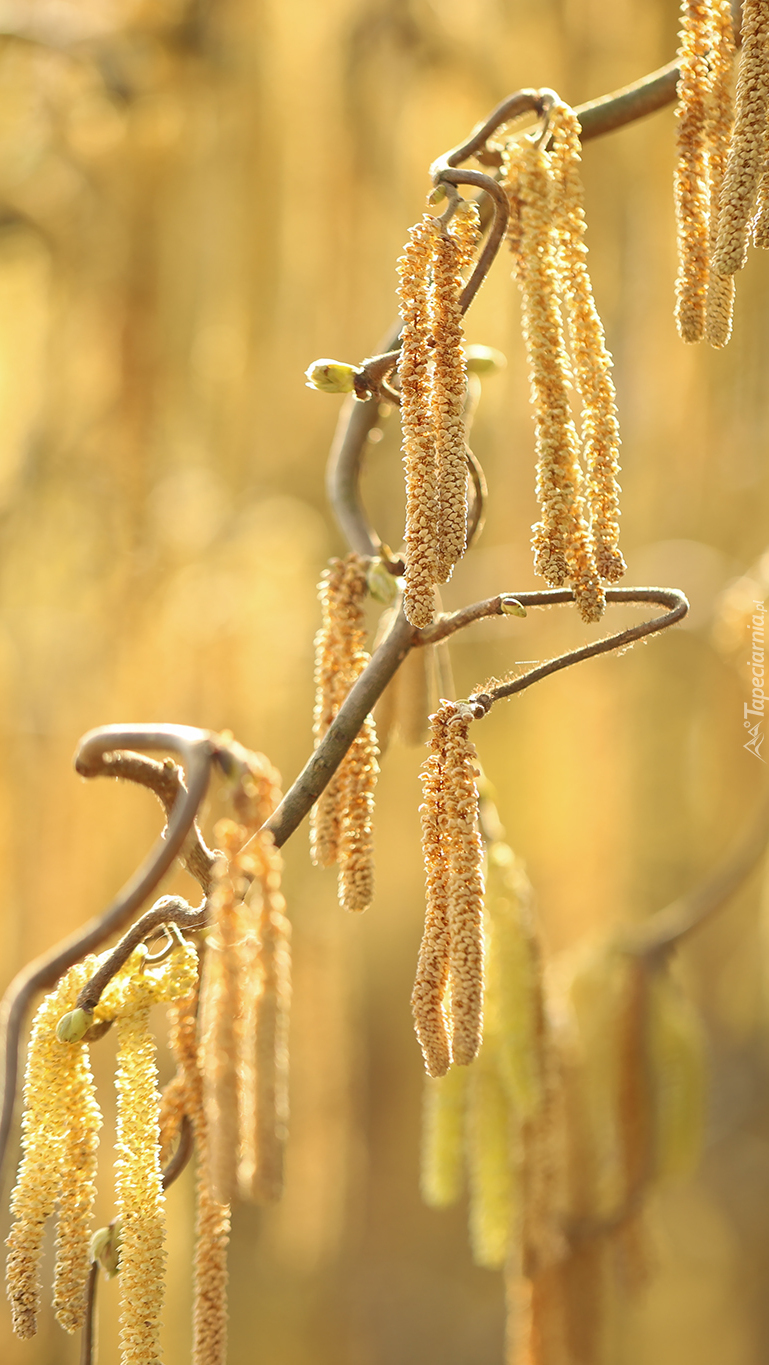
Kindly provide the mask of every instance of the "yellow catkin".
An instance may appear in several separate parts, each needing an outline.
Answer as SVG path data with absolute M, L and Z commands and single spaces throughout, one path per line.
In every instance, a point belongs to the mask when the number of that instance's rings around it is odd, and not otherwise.
M 280 888 L 282 859 L 267 833 L 251 845 L 250 863 L 255 876 L 247 898 L 247 909 L 255 934 L 255 961 L 243 1005 L 243 1037 L 239 1072 L 241 1088 L 240 1105 L 241 1141 L 237 1186 L 242 1197 L 262 1203 L 280 1198 L 283 1188 L 284 1157 L 288 1126 L 288 1030 L 291 987 L 290 929 Z
M 347 623 L 339 609 L 346 570 L 345 561 L 333 559 L 318 584 L 322 613 L 322 624 L 315 641 L 315 672 L 316 694 L 314 717 L 314 735 L 316 746 L 326 733 L 335 716 L 344 697 L 345 671 L 345 641 L 344 630 Z M 337 859 L 340 825 L 338 790 L 339 777 L 336 773 L 314 807 L 310 816 L 311 858 L 316 865 L 331 866 Z
M 436 572 L 439 583 L 449 581 L 455 563 L 464 555 L 466 541 L 467 501 L 467 472 L 464 413 L 467 374 L 463 347 L 462 316 L 460 302 L 462 271 L 471 260 L 478 237 L 478 215 L 475 206 L 461 203 L 447 230 L 436 235 L 429 303 L 429 321 L 434 344 L 430 376 L 431 414 L 435 436 L 438 486 L 438 520 L 436 554 Z
M 239 1137 L 238 1105 L 238 1036 L 242 1015 L 242 942 L 244 927 L 240 904 L 235 893 L 226 858 L 220 855 L 214 867 L 209 906 L 213 934 L 204 960 L 201 989 L 202 1043 L 205 1102 L 208 1134 L 209 1183 L 214 1196 L 221 1204 L 230 1203 L 236 1190 Z
M 482 849 L 478 825 L 477 754 L 467 734 L 471 718 L 457 705 L 449 703 L 446 730 L 446 753 L 444 775 L 446 834 L 445 848 L 449 861 L 448 914 L 451 1010 L 451 1047 L 453 1061 L 465 1066 L 477 1055 L 482 1036 L 483 970 L 482 920 L 484 884 L 482 868 Z
M 534 528 L 535 569 L 553 586 L 562 586 L 568 581 L 574 590 L 580 612 L 586 622 L 600 619 L 605 603 L 584 518 L 578 436 L 571 415 L 568 393 L 569 372 L 557 292 L 558 276 L 552 215 L 553 199 L 548 153 L 529 141 L 510 154 L 510 176 L 517 183 L 521 206 L 520 268 L 518 275 L 523 301 L 523 329 L 527 352 L 535 420 L 537 456 L 537 493 L 542 519 Z
M 730 0 L 714 0 L 713 14 L 714 44 L 711 57 L 712 79 L 708 133 L 709 217 L 709 245 L 711 257 L 715 251 L 718 232 L 719 205 L 726 167 L 733 120 L 732 77 L 735 50 L 734 37 L 734 22 Z M 731 336 L 734 293 L 734 277 L 721 275 L 710 269 L 706 305 L 706 337 L 711 347 L 721 348 L 727 344 Z
M 193 1127 L 197 1157 L 196 1190 L 197 1195 L 194 1268 L 193 1346 L 192 1365 L 224 1365 L 227 1352 L 227 1253 L 230 1225 L 230 1207 L 214 1199 L 208 1180 L 208 1137 L 203 1099 L 203 1079 L 198 1064 L 197 1033 L 197 996 L 193 993 L 173 1007 L 170 1013 L 171 1022 L 170 1041 L 185 1088 L 185 1108 Z
M 653 1114 L 654 1173 L 657 1177 L 682 1175 L 691 1170 L 699 1154 L 703 1130 L 706 1075 L 702 1029 L 695 1011 L 668 971 L 662 969 L 655 973 L 649 987 L 648 1014 L 648 1045 Z
M 186 1089 L 183 1076 L 177 1072 L 166 1085 L 161 1094 L 159 1117 L 160 1166 L 164 1169 L 170 1159 L 186 1113 Z
M 446 820 L 444 778 L 446 743 L 446 715 L 443 709 L 431 717 L 430 745 L 431 751 L 422 771 L 423 800 L 420 810 L 426 889 L 426 915 L 411 1003 L 417 1034 L 428 1074 L 433 1077 L 444 1076 L 449 1067 L 451 1056 L 445 998 L 449 975 L 449 869 L 445 848 Z
M 347 910 L 365 910 L 372 901 L 374 884 L 373 841 L 374 790 L 379 770 L 376 731 L 372 715 L 367 716 L 342 763 L 311 813 L 311 854 L 315 862 L 325 866 L 337 861 L 339 865 L 339 900 Z M 316 744 L 321 740 L 346 696 L 370 659 L 365 647 L 366 632 L 363 605 L 367 590 L 365 560 L 353 553 L 343 561 L 335 563 L 321 585 L 324 620 L 316 645 L 316 687 L 315 730 Z
M 436 1208 L 448 1207 L 459 1199 L 463 1190 L 465 1165 L 465 1116 L 468 1079 L 471 1073 L 465 1068 L 453 1067 L 443 1077 L 426 1079 L 423 1106 L 420 1188 L 423 1200 L 428 1206 Z
M 158 1096 L 154 1041 L 149 1030 L 149 1004 L 136 1004 L 129 1014 L 117 1020 L 118 1050 L 117 1086 L 118 1106 L 115 1174 L 116 1204 L 122 1227 L 120 1274 L 121 1305 L 120 1310 L 121 1365 L 147 1365 L 160 1359 L 159 1339 L 164 1287 L 165 1251 L 164 1199 L 159 1158 Z
M 489 847 L 487 858 L 486 935 L 484 1009 L 484 1046 L 493 1049 L 495 1062 L 509 1101 L 521 1120 L 527 1120 L 535 1111 L 542 1100 L 542 1080 L 540 1059 L 538 1055 L 538 1022 L 540 1005 L 542 964 L 531 911 L 531 887 L 522 865 L 507 844 L 497 841 Z
M 478 1265 L 493 1269 L 502 1267 L 507 1259 L 513 1228 L 517 1158 L 511 1140 L 509 1108 L 506 1095 L 497 1071 L 483 1053 L 470 1071 L 467 1098 L 467 1154 L 469 1189 L 469 1230 L 473 1258 Z
M 428 301 L 428 278 L 438 234 L 437 221 L 426 215 L 410 232 L 404 255 L 398 260 L 400 311 L 403 324 L 399 373 L 401 384 L 402 453 L 406 478 L 406 585 L 404 595 L 404 609 L 410 622 L 419 629 L 431 623 L 434 613 L 434 586 L 437 576 L 438 472 L 433 421 L 430 406 L 430 367 Z
M 30 1037 L 24 1087 L 24 1112 L 22 1122 L 22 1159 L 11 1199 L 12 1225 L 8 1240 L 6 1281 L 15 1334 L 25 1339 L 35 1335 L 41 1294 L 40 1265 L 44 1227 L 62 1193 L 63 1164 L 74 1138 L 72 1104 L 78 1097 L 88 1103 L 87 1134 L 83 1132 L 86 1160 L 82 1172 L 69 1171 L 66 1177 L 67 1206 L 60 1206 L 60 1219 L 64 1219 L 67 1265 L 60 1254 L 59 1286 L 62 1290 L 66 1279 L 74 1301 L 66 1311 L 68 1331 L 73 1317 L 79 1322 L 84 1302 L 85 1277 L 82 1273 L 83 1247 L 75 1247 L 73 1237 L 87 1239 L 86 1226 L 93 1194 L 92 1154 L 98 1121 L 87 1070 L 87 1050 L 83 1044 L 60 1043 L 55 1034 L 59 1019 L 74 1007 L 79 992 L 97 967 L 98 959 L 91 957 L 71 968 L 41 1004 L 35 1016 Z
M 582 404 L 581 429 L 586 476 L 586 499 L 597 572 L 602 579 L 615 583 L 625 573 L 626 564 L 619 550 L 619 453 L 620 440 L 615 390 L 611 374 L 612 359 L 605 343 L 604 329 L 596 307 L 586 262 L 587 248 L 583 240 L 586 228 L 580 172 L 580 124 L 573 110 L 560 102 L 552 111 L 553 144 L 552 163 L 554 194 L 553 212 L 557 235 L 559 284 L 564 301 L 576 382 Z
M 68 1130 L 63 1151 L 57 1227 L 53 1301 L 58 1323 L 70 1333 L 82 1327 L 85 1312 L 86 1286 L 91 1264 L 91 1221 L 96 1190 L 97 1156 L 101 1116 L 95 1093 L 87 1045 L 70 1045 L 73 1052 L 67 1095 Z
M 755 202 L 760 170 L 766 151 L 767 106 L 769 102 L 769 9 L 764 0 L 745 0 L 742 11 L 742 46 L 736 96 L 735 122 L 720 202 L 718 237 L 712 264 L 717 273 L 725 275 L 733 274 L 745 264 L 749 228 Z
M 704 336 L 706 295 L 708 282 L 708 221 L 707 148 L 709 88 L 710 84 L 709 63 L 714 38 L 711 0 L 683 0 L 681 7 L 681 41 L 679 51 L 680 78 L 678 84 L 677 127 L 677 159 L 675 175 L 675 199 L 678 239 L 678 270 L 676 282 L 676 322 L 681 340 L 690 343 L 699 342 Z

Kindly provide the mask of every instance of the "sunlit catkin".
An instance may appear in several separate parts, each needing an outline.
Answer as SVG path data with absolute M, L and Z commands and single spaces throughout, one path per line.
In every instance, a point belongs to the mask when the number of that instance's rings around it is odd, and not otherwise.
M 118 1049 L 117 1086 L 118 1103 L 115 1178 L 116 1205 L 122 1224 L 120 1289 L 121 1365 L 146 1365 L 159 1359 L 159 1337 L 164 1289 L 165 1249 L 164 1199 L 159 1158 L 158 1096 L 154 1041 L 149 1029 L 149 1005 L 137 1001 L 129 1013 L 117 1020 Z
M 443 1077 L 426 1079 L 423 1103 L 421 1164 L 420 1188 L 423 1200 L 428 1206 L 439 1208 L 450 1206 L 460 1198 L 464 1183 L 466 1126 L 465 1115 L 468 1079 L 471 1073 L 467 1068 L 453 1067 Z
M 290 927 L 284 911 L 285 905 L 280 889 L 281 856 L 268 833 L 253 844 L 249 859 L 255 876 L 247 898 L 246 912 L 255 933 L 255 968 L 244 975 L 243 1028 L 239 1069 L 241 1142 L 237 1176 L 240 1196 L 258 1202 L 269 1202 L 279 1198 L 283 1190 L 284 1157 L 288 1125 L 288 1031 L 291 984 Z
M 322 866 L 339 863 L 339 901 L 345 909 L 365 910 L 373 898 L 373 829 L 374 791 L 378 773 L 376 732 L 372 716 L 367 716 L 340 766 L 311 812 L 311 856 Z M 369 659 L 365 646 L 366 633 L 363 606 L 367 591 L 366 562 L 353 552 L 343 561 L 335 561 L 321 583 L 323 626 L 316 640 L 316 688 L 315 729 L 316 745 L 322 738 Z
M 463 338 L 460 299 L 463 269 L 470 261 L 479 236 L 477 208 L 462 201 L 448 227 L 436 235 L 429 301 L 429 322 L 434 344 L 430 377 L 431 411 L 435 435 L 438 485 L 438 521 L 436 555 L 437 580 L 444 583 L 450 578 L 454 565 L 465 551 L 467 510 L 467 473 L 464 413 L 466 390 L 466 365 L 462 342 Z
M 451 1009 L 451 1039 L 452 1059 L 459 1064 L 469 1064 L 477 1054 L 482 1036 L 483 967 L 482 922 L 484 883 L 482 869 L 482 849 L 478 825 L 477 754 L 468 734 L 471 715 L 460 705 L 449 703 L 446 727 L 444 781 L 445 825 L 445 851 L 449 861 L 448 912 Z
M 612 582 L 621 578 L 627 568 L 619 549 L 619 451 L 620 441 L 615 390 L 611 374 L 612 358 L 606 346 L 603 326 L 595 304 L 586 260 L 588 251 L 583 239 L 586 228 L 580 172 L 580 124 L 572 108 L 559 102 L 551 112 L 553 135 L 552 169 L 554 186 L 553 213 L 557 236 L 559 285 L 564 302 L 576 383 L 581 399 L 581 432 L 586 475 L 585 498 L 589 514 L 596 567 L 600 578 Z
M 760 170 L 766 154 L 766 127 L 769 98 L 769 8 L 764 0 L 745 0 L 742 11 L 742 44 L 736 98 L 735 122 L 720 202 L 717 245 L 713 259 L 713 268 L 719 274 L 732 275 L 745 263 L 749 228 L 755 202 Z
M 564 343 L 558 295 L 558 275 L 552 215 L 553 197 L 548 153 L 530 141 L 511 152 L 509 173 L 517 185 L 521 208 L 520 266 L 518 276 L 522 292 L 524 340 L 526 344 L 535 419 L 537 458 L 537 493 L 542 520 L 534 526 L 535 570 L 552 586 L 572 585 L 582 617 L 589 622 L 600 618 L 605 605 L 584 517 L 578 437 L 570 411 L 568 395 L 569 367 Z
M 193 1343 L 192 1365 L 224 1365 L 227 1351 L 227 1252 L 230 1224 L 230 1208 L 213 1198 L 208 1178 L 208 1137 L 203 1100 L 203 1078 L 198 1066 L 197 1030 L 197 997 L 196 992 L 178 1003 L 170 1012 L 171 1026 L 170 1041 L 185 1089 L 185 1109 L 193 1127 L 197 1157 L 196 1186 L 197 1204 L 196 1213 L 194 1270 Z
M 419 629 L 431 623 L 434 613 L 434 584 L 437 578 L 438 473 L 434 428 L 430 404 L 430 364 L 428 302 L 428 280 L 439 229 L 437 220 L 427 216 L 411 229 L 403 256 L 398 261 L 400 312 L 403 324 L 399 373 L 401 384 L 402 453 L 406 478 L 406 582 L 403 607 L 410 622 Z
M 444 708 L 431 717 L 430 745 L 431 751 L 422 771 L 423 800 L 420 810 L 425 881 L 426 915 L 411 1003 L 417 1034 L 428 1074 L 433 1077 L 444 1076 L 449 1067 L 451 1056 L 445 995 L 449 976 L 449 869 L 446 848 L 446 814 L 444 780 L 447 717 Z
M 238 1059 L 238 1032 L 241 1025 L 242 999 L 242 941 L 244 929 L 240 904 L 234 890 L 226 857 L 220 856 L 215 864 L 209 904 L 212 932 L 203 966 L 201 990 L 202 1051 L 204 1078 L 204 1097 L 208 1135 L 209 1182 L 214 1197 L 222 1204 L 230 1203 L 236 1191 L 239 1138 Z
M 467 1155 L 469 1190 L 469 1231 L 473 1258 L 478 1265 L 494 1269 L 503 1266 L 509 1251 L 515 1207 L 514 1191 L 519 1157 L 512 1144 L 509 1108 L 505 1091 L 493 1062 L 484 1053 L 470 1070 L 467 1099 Z
M 730 0 L 714 0 L 713 30 L 714 42 L 711 57 L 712 76 L 707 137 L 708 141 L 709 207 L 709 249 L 712 256 L 716 248 L 720 200 L 726 167 L 733 120 L 732 73 L 735 52 L 733 15 Z M 711 268 L 709 275 L 706 305 L 706 337 L 711 347 L 721 348 L 727 344 L 731 336 L 734 293 L 734 277 L 721 275 Z
M 655 971 L 649 984 L 648 1007 L 648 1054 L 653 1113 L 654 1176 L 661 1177 L 684 1174 L 692 1168 L 699 1154 L 703 1132 L 706 1073 L 702 1029 L 695 1011 L 667 969 Z
M 712 11 L 711 0 L 683 0 L 681 7 L 681 38 L 679 57 L 677 156 L 675 179 L 675 200 L 678 236 L 678 272 L 676 282 L 676 322 L 681 340 L 691 343 L 700 341 L 704 335 L 706 294 L 708 281 L 708 218 L 707 147 L 709 84 L 709 61 L 713 44 Z
M 98 959 L 91 957 L 71 968 L 39 1006 L 31 1032 L 25 1078 L 22 1129 L 23 1154 L 11 1199 L 12 1225 L 8 1241 L 6 1280 L 15 1333 L 24 1339 L 35 1335 L 41 1290 L 39 1270 L 44 1226 L 59 1199 L 61 1238 L 57 1268 L 57 1307 L 68 1330 L 73 1330 L 82 1320 L 88 1261 L 88 1221 L 94 1194 L 94 1158 L 98 1121 L 85 1045 L 59 1042 L 55 1031 L 60 1018 L 74 1007 L 79 992 L 96 967 Z M 64 1162 L 78 1144 L 82 1147 L 83 1167 L 64 1172 Z M 75 1109 L 79 1102 L 83 1105 L 82 1128 Z M 65 1290 L 71 1296 L 65 1305 L 60 1296 Z

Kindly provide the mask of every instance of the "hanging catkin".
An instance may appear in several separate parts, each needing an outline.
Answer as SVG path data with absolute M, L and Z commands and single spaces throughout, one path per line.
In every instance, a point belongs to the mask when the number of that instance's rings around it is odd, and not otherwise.
M 428 281 L 439 232 L 437 220 L 425 215 L 422 221 L 411 229 L 404 254 L 398 261 L 400 311 L 403 324 L 399 368 L 401 396 L 402 452 L 406 478 L 406 585 L 404 595 L 404 608 L 410 623 L 420 628 L 432 623 L 434 612 L 434 585 L 437 580 L 438 475 L 434 428 L 430 404 L 430 362 L 428 302 Z
M 576 382 L 582 404 L 581 431 L 587 484 L 586 495 L 597 572 L 602 579 L 613 582 L 621 578 L 627 568 L 619 549 L 619 432 L 614 384 L 611 376 L 612 358 L 606 347 L 604 330 L 595 302 L 586 262 L 587 248 L 584 242 L 586 227 L 580 173 L 580 124 L 572 108 L 559 102 L 550 113 L 553 132 L 552 170 L 554 185 L 553 215 L 557 234 L 559 284 L 564 301 Z
M 742 45 L 736 99 L 735 122 L 720 202 L 717 246 L 713 260 L 713 269 L 720 274 L 732 275 L 744 265 L 751 216 L 753 212 L 760 171 L 766 156 L 767 134 L 767 107 L 769 103 L 769 7 L 764 0 L 745 0 L 742 12 Z
M 509 178 L 518 188 L 521 221 L 518 277 L 522 292 L 524 337 L 526 345 L 535 418 L 537 457 L 537 493 L 542 519 L 534 528 L 535 568 L 553 587 L 571 583 L 582 618 L 591 622 L 601 617 L 605 601 L 596 568 L 584 515 L 578 438 L 568 401 L 569 366 L 565 348 L 558 296 L 558 274 L 553 223 L 553 191 L 548 153 L 529 140 L 509 151 Z
M 370 714 L 364 721 L 353 744 L 311 813 L 311 853 L 314 862 L 324 866 L 339 863 L 339 903 L 347 910 L 366 910 L 373 896 L 373 827 L 374 789 L 378 773 L 376 731 Z M 325 734 L 349 692 L 370 658 L 365 649 L 365 623 L 363 605 L 367 590 L 366 561 L 353 552 L 342 561 L 333 561 L 321 580 L 320 593 L 324 621 L 316 639 L 316 680 L 315 735 L 317 745 Z
M 676 115 L 678 122 L 677 142 L 678 150 L 675 176 L 675 200 L 678 236 L 678 272 L 676 282 L 676 322 L 681 340 L 691 343 L 700 341 L 704 335 L 706 294 L 708 281 L 708 218 L 707 151 L 709 84 L 709 61 L 714 38 L 711 0 L 683 0 L 681 8 L 681 44 L 679 54 L 680 74 Z
M 733 120 L 733 107 L 731 81 L 735 50 L 734 37 L 734 22 L 730 0 L 714 0 L 713 30 L 714 38 L 711 60 L 712 76 L 708 130 L 709 220 L 709 247 L 712 258 L 717 242 L 720 199 L 726 167 Z M 735 277 L 720 275 L 716 270 L 710 269 L 706 305 L 706 337 L 712 347 L 721 348 L 727 344 L 731 336 Z
M 444 1075 L 452 1059 L 465 1066 L 477 1055 L 481 1040 L 483 975 L 482 925 L 483 891 L 474 746 L 467 736 L 472 714 L 459 703 L 445 702 L 431 720 L 431 752 L 423 772 L 422 841 L 426 878 L 426 918 L 411 1006 L 429 1075 Z M 450 998 L 448 1016 L 445 997 L 448 982 Z

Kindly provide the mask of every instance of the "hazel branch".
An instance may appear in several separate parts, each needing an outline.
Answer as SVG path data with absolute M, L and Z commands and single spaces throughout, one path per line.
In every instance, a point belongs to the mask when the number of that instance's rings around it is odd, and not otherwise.
M 154 906 L 138 919 L 118 943 L 108 957 L 85 985 L 77 998 L 76 1007 L 90 1014 L 94 1011 L 105 988 L 125 964 L 133 951 L 152 931 L 162 925 L 171 924 L 189 931 L 203 929 L 208 922 L 206 903 L 194 909 L 179 896 L 161 897 Z

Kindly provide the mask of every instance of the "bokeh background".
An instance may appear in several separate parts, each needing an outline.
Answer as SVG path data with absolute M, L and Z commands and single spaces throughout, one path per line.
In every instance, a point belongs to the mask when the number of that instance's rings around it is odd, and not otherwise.
M 159 831 L 160 815 L 148 793 L 75 778 L 70 759 L 80 733 L 99 723 L 148 720 L 230 728 L 246 745 L 266 750 L 290 782 L 311 748 L 312 640 L 319 619 L 314 587 L 328 556 L 345 550 L 324 500 L 323 466 L 341 401 L 305 389 L 302 372 L 317 355 L 356 360 L 373 351 L 394 318 L 395 260 L 429 190 L 426 168 L 515 87 L 549 85 L 577 105 L 669 61 L 676 49 L 677 9 L 663 0 L 143 0 L 2 0 L 0 15 L 0 775 L 0 973 L 3 979 L 105 904 Z M 674 331 L 673 109 L 588 145 L 584 156 L 591 271 L 615 364 L 624 442 L 623 542 L 631 584 L 661 582 L 687 591 L 693 607 L 686 625 L 623 655 L 585 664 L 494 710 L 476 736 L 512 845 L 525 858 L 552 955 L 615 923 L 642 917 L 698 883 L 749 827 L 766 771 L 742 746 L 749 636 L 739 597 L 765 596 L 760 560 L 769 542 L 768 261 L 754 253 L 739 280 L 734 338 L 724 353 L 682 346 Z M 385 756 L 378 794 L 376 903 L 364 918 L 345 917 L 335 904 L 334 874 L 311 869 L 304 828 L 286 847 L 287 896 L 295 933 L 291 1137 L 286 1195 L 279 1207 L 235 1213 L 231 1277 L 231 1365 L 502 1365 L 502 1278 L 471 1265 L 463 1208 L 435 1214 L 419 1204 L 418 1156 L 422 1069 L 408 1005 L 423 914 L 417 814 L 419 753 L 394 745 Z M 616 1365 L 755 1365 L 769 1353 L 769 1045 L 761 877 L 757 873 L 682 953 L 682 969 L 705 1020 L 711 1068 L 709 1118 L 701 1169 L 655 1196 L 655 1271 L 645 1293 L 621 1313 Z M 444 595 L 447 606 L 534 585 L 528 543 L 533 505 L 533 440 L 515 287 L 502 257 L 468 318 L 468 340 L 501 348 L 509 368 L 486 383 L 473 435 L 491 487 L 486 531 Z M 451 646 L 459 694 L 522 660 L 546 658 L 584 639 L 583 627 L 565 610 L 478 625 Z M 171 1191 L 165 1360 L 174 1365 L 190 1359 L 191 1173 Z M 397 545 L 403 528 L 396 419 L 371 454 L 365 492 L 383 535 Z M 11 1365 L 73 1365 L 79 1348 L 45 1315 L 36 1342 L 17 1344 L 0 1312 L 0 1356 Z M 102 1365 L 116 1362 L 116 1282 L 101 1287 Z M 111 1111 L 110 1039 L 96 1049 L 104 1110 Z M 110 1170 L 105 1153 L 99 1221 L 111 1216 Z

